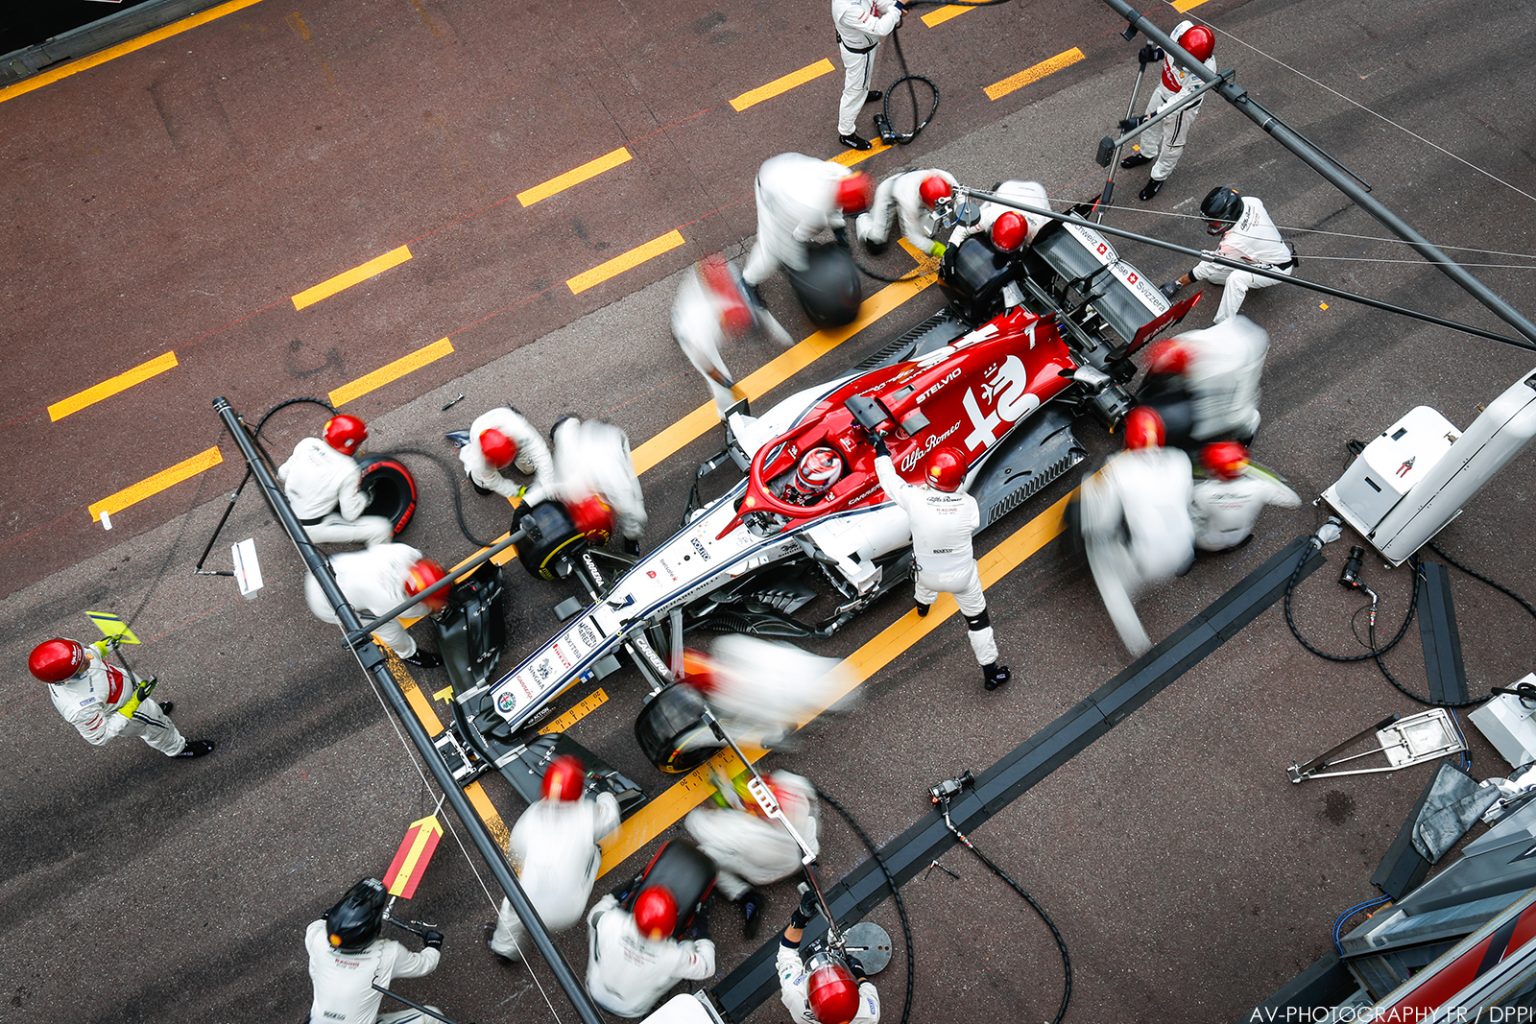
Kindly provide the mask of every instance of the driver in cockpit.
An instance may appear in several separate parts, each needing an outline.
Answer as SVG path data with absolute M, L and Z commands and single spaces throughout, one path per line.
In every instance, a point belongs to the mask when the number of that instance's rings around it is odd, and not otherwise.
M 832 448 L 822 445 L 811 449 L 802 456 L 790 482 L 786 485 L 783 497 L 785 501 L 804 506 L 815 504 L 843 475 L 844 467 L 842 459 Z

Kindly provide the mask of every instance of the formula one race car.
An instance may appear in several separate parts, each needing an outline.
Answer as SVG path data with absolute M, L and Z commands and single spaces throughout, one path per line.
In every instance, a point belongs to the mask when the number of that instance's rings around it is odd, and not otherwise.
M 724 449 L 699 467 L 681 530 L 637 559 L 585 544 L 557 503 L 535 505 L 520 520 L 528 539 L 518 547 L 525 567 L 543 576 L 575 576 L 590 602 L 570 599 L 557 608 L 566 625 L 539 649 L 494 681 L 486 671 L 453 671 L 455 723 L 438 741 L 465 781 L 497 766 L 522 792 L 534 792 L 540 767 L 564 740 L 529 735 L 567 689 L 617 669 L 619 652 L 627 653 L 652 686 L 634 730 L 645 755 L 663 771 L 688 771 L 724 745 L 705 720 L 701 696 L 677 682 L 685 636 L 700 629 L 789 638 L 827 637 L 908 578 L 912 560 L 906 515 L 883 494 L 875 475 L 872 436 L 882 433 L 903 478 L 921 480 L 930 453 L 942 447 L 959 452 L 967 463 L 967 488 L 980 504 L 984 529 L 1083 460 L 1071 426 L 1085 412 L 1112 428 L 1132 403 L 1121 387 L 1136 373 L 1130 356 L 1155 334 L 1180 320 L 1195 300 L 1173 307 L 1089 227 L 1052 223 L 1022 255 L 997 252 L 980 236 L 951 248 L 940 274 L 951 304 L 844 375 L 789 396 L 756 416 L 742 402 L 726 416 Z M 802 458 L 815 450 L 831 486 L 812 492 L 796 477 Z M 697 498 L 703 481 L 732 464 L 742 476 L 709 503 Z

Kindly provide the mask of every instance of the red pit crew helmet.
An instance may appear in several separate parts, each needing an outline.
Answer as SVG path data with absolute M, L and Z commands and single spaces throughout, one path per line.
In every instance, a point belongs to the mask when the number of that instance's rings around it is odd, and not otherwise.
M 1017 211 L 1007 211 L 998 216 L 991 227 L 991 239 L 994 247 L 1001 252 L 1015 252 L 1024 245 L 1028 234 L 1028 225 L 1026 219 Z
M 837 207 L 846 215 L 855 215 L 868 210 L 873 200 L 874 188 L 872 180 L 867 173 L 853 172 L 838 180 L 835 194 Z
M 952 188 L 949 182 L 938 175 L 930 175 L 920 183 L 919 194 L 921 201 L 930 209 L 934 208 L 936 204 L 940 199 L 952 196 Z
M 1149 374 L 1182 375 L 1188 371 L 1191 353 L 1189 347 L 1175 338 L 1162 340 L 1156 343 L 1149 349 L 1147 359 L 1147 370 Z
M 346 455 L 355 455 L 368 435 L 365 423 L 359 418 L 345 414 L 339 414 L 326 421 L 323 430 L 323 439 L 332 448 Z
M 1207 61 L 1214 53 L 1215 38 L 1211 29 L 1204 25 L 1194 25 L 1177 38 L 1176 42 L 1200 62 Z
M 935 450 L 929 458 L 926 473 L 927 483 L 934 489 L 945 492 L 956 492 L 964 482 L 966 472 L 965 459 L 955 448 L 944 447 Z
M 678 913 L 675 897 L 665 888 L 658 886 L 649 886 L 639 893 L 634 903 L 633 917 L 637 928 L 646 939 L 656 940 L 670 937 L 676 928 Z
M 29 655 L 29 671 L 40 681 L 52 684 L 61 683 L 73 677 L 85 667 L 87 660 L 84 647 L 78 641 L 64 638 L 51 638 L 37 645 Z
M 483 456 L 490 465 L 500 471 L 514 462 L 517 454 L 517 445 L 506 434 L 496 428 L 489 428 L 480 433 L 479 444 Z
M 1124 421 L 1124 449 L 1129 450 L 1137 450 L 1164 446 L 1166 438 L 1165 425 L 1160 415 L 1152 409 L 1139 405 L 1127 414 Z
M 414 597 L 446 577 L 447 573 L 440 564 L 430 559 L 424 558 L 417 561 L 408 572 L 403 588 L 406 596 Z M 447 607 L 452 584 L 423 599 L 422 603 L 430 612 L 438 612 Z
M 541 795 L 544 800 L 559 802 L 573 802 L 581 799 L 585 786 L 585 770 L 580 760 L 573 755 L 563 755 L 554 759 L 547 768 L 542 781 Z
M 1249 463 L 1248 451 L 1243 445 L 1235 441 L 1221 441 L 1208 444 L 1201 450 L 1201 464 L 1212 476 L 1222 480 L 1234 480 L 1242 476 Z
M 722 328 L 730 335 L 741 334 L 751 328 L 753 321 L 752 311 L 748 307 L 745 297 L 725 261 L 719 255 L 706 258 L 699 266 L 700 279 L 717 304 Z
M 858 982 L 840 957 L 825 950 L 812 956 L 807 966 L 809 973 L 807 993 L 811 1011 L 819 1024 L 849 1024 L 859 1013 Z

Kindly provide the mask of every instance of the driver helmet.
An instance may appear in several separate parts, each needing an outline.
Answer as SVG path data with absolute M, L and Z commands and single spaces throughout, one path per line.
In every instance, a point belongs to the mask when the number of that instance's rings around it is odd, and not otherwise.
M 843 471 L 843 462 L 832 448 L 823 445 L 811 449 L 802 456 L 797 466 L 793 480 L 793 486 L 800 495 L 808 497 L 820 496 L 841 478 Z

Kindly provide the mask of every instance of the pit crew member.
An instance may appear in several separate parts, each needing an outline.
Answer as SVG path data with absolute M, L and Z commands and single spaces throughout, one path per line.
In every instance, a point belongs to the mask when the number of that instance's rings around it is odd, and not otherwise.
M 369 500 L 360 487 L 362 471 L 355 458 L 369 433 L 362 419 L 340 413 L 326 421 L 321 438 L 305 438 L 297 444 L 291 456 L 278 470 L 278 476 L 293 511 L 311 540 L 317 543 L 363 543 L 370 547 L 387 543 L 394 537 L 393 524 L 385 517 L 364 514 Z

